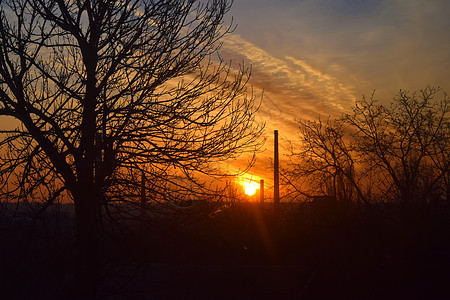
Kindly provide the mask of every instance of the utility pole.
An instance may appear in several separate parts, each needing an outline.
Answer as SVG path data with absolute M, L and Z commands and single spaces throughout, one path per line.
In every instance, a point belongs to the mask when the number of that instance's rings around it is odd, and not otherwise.
M 280 201 L 279 194 L 279 162 L 278 141 L 278 130 L 274 130 L 274 207 L 276 210 L 279 206 Z
M 264 181 L 262 178 L 260 181 L 260 201 L 261 207 L 264 203 Z

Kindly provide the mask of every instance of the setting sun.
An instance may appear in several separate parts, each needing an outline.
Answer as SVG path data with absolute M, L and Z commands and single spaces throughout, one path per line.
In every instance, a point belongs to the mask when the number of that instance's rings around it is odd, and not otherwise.
M 245 194 L 250 196 L 254 195 L 259 186 L 256 182 L 246 179 L 244 181 L 243 179 L 241 183 L 244 187 L 244 190 Z

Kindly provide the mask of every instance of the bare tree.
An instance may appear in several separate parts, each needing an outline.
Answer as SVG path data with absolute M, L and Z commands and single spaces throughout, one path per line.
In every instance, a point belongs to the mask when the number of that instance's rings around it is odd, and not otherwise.
M 371 99 L 364 99 L 356 104 L 353 113 L 345 116 L 345 120 L 355 131 L 354 138 L 360 154 L 365 164 L 370 167 L 384 197 L 393 200 L 397 200 L 406 205 L 416 202 L 424 202 L 449 169 L 449 162 L 447 158 L 450 151 L 448 142 L 449 132 L 449 108 L 450 102 L 445 92 L 441 97 L 437 97 L 439 89 L 429 87 L 417 93 L 401 91 L 389 107 L 377 104 L 372 95 Z
M 355 166 L 357 162 L 357 154 L 353 148 L 349 138 L 349 133 L 344 123 L 341 119 L 337 119 L 333 120 L 328 118 L 325 122 L 320 119 L 314 121 L 298 120 L 300 137 L 300 142 L 299 149 L 291 147 L 290 163 L 287 169 L 283 171 L 283 177 L 286 184 L 295 190 L 295 193 L 299 193 L 310 198 L 313 196 L 325 195 L 333 198 L 345 205 L 345 202 L 352 201 L 365 200 L 361 187 L 360 177 L 356 176 L 355 170 Z
M 236 72 L 216 54 L 220 47 L 219 39 L 230 31 L 230 27 L 223 27 L 223 19 L 230 7 L 232 1 L 166 1 L 111 1 L 7 0 L 1 2 L 0 23 L 0 115 L 14 118 L 20 125 L 12 130 L 2 130 L 2 156 L 1 161 L 2 191 L 13 199 L 34 199 L 49 203 L 64 195 L 71 198 L 75 205 L 78 248 L 77 281 L 79 297 L 85 299 L 95 294 L 96 268 L 100 211 L 109 201 L 124 199 L 125 190 L 131 196 L 139 193 L 135 179 L 143 172 L 148 180 L 154 179 L 153 197 L 164 196 L 166 189 L 160 184 L 167 179 L 174 186 L 191 188 L 197 184 L 196 173 L 212 174 L 218 171 L 210 161 L 223 160 L 257 148 L 262 127 L 254 124 L 254 114 L 258 104 L 246 87 L 251 71 L 243 66 Z M 186 185 L 178 178 L 192 181 Z
M 357 198 L 367 202 L 375 197 L 383 201 L 398 201 L 405 205 L 424 204 L 434 198 L 448 198 L 448 176 L 450 167 L 449 160 L 450 147 L 449 140 L 449 110 L 450 100 L 444 92 L 439 98 L 440 89 L 428 87 L 414 94 L 402 90 L 389 106 L 378 104 L 373 95 L 356 102 L 353 112 L 334 120 L 329 120 L 325 123 L 319 120 L 310 122 L 300 121 L 300 132 L 302 143 L 300 156 L 292 156 L 296 166 L 293 171 L 286 172 L 293 178 L 301 176 L 308 178 L 317 185 L 322 185 L 332 179 L 333 195 L 339 194 L 344 197 L 352 198 L 348 191 L 354 190 Z M 344 189 L 344 178 L 349 184 L 350 189 Z

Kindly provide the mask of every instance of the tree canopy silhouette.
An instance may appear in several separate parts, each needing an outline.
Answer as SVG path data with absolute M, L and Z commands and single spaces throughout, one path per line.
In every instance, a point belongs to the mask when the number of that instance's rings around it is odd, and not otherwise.
M 356 102 L 352 112 L 335 119 L 307 121 L 298 120 L 301 140 L 300 151 L 293 149 L 292 162 L 292 169 L 286 170 L 284 179 L 299 192 L 305 194 L 311 193 L 307 188 L 314 188 L 322 193 L 343 201 L 386 202 L 396 202 L 406 206 L 415 205 L 421 206 L 443 200 L 449 202 L 450 148 L 449 97 L 437 88 L 427 87 L 423 90 L 412 93 L 401 90 L 390 105 L 383 105 L 376 101 L 373 95 Z
M 70 197 L 75 204 L 78 253 L 77 289 L 81 297 L 89 297 L 95 293 L 95 268 L 99 229 L 100 209 L 113 199 L 121 198 L 121 192 L 136 193 L 136 178 L 142 174 L 149 180 L 153 180 L 154 197 L 166 195 L 164 190 L 158 190 L 158 186 L 181 185 L 177 177 L 195 182 L 195 172 L 210 174 L 217 171 L 210 161 L 223 160 L 257 148 L 262 127 L 253 122 L 258 103 L 247 88 L 250 70 L 242 66 L 236 71 L 218 55 L 221 37 L 233 28 L 223 26 L 224 16 L 232 5 L 228 0 L 208 1 L 138 0 L 118 1 L 9 0 L 1 2 L 0 21 L 0 115 L 11 117 L 19 122 L 17 128 L 1 131 L 1 158 L 2 192 L 11 199 L 39 199 L 49 204 L 62 195 Z

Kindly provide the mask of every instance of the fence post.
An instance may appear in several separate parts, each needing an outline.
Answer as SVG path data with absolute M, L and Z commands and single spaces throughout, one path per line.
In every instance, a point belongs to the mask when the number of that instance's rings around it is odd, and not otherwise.
M 145 215 L 145 211 L 146 202 L 146 179 L 144 171 L 142 169 L 141 174 L 141 189 L 140 193 L 141 211 L 142 217 L 146 216 Z
M 278 130 L 274 130 L 274 208 L 276 209 L 278 208 L 280 203 L 279 192 L 279 163 L 278 142 Z

